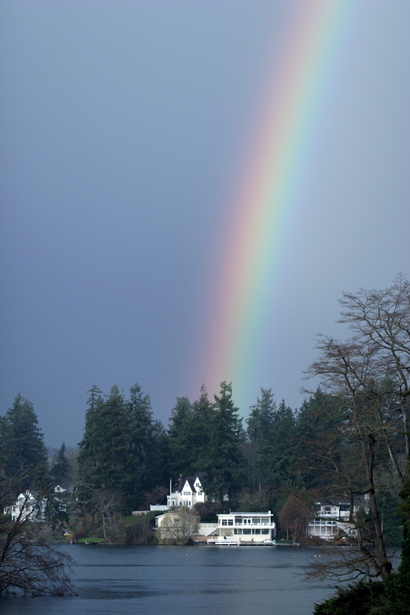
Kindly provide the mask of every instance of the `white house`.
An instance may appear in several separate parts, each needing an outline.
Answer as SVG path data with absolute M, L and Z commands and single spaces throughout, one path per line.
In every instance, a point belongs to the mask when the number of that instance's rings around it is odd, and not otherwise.
M 26 491 L 25 493 L 21 493 L 14 504 L 4 509 L 4 514 L 10 514 L 12 521 L 16 521 L 20 517 L 21 521 L 27 520 L 34 521 L 45 521 L 46 500 L 42 499 L 38 500 L 33 493 Z
M 27 490 L 25 493 L 20 493 L 15 503 L 4 509 L 4 513 L 11 516 L 12 521 L 16 521 L 20 517 L 21 521 L 30 520 L 28 521 L 44 522 L 46 519 L 47 504 L 52 504 L 55 511 L 61 512 L 65 512 L 67 507 L 62 501 L 55 497 L 47 499 L 43 497 L 39 499 L 37 495 Z
M 269 511 L 267 512 L 232 512 L 228 514 L 218 514 L 218 522 L 215 533 L 215 537 L 208 538 L 207 544 L 272 544 L 276 535 L 276 525 L 273 519 L 273 514 Z
M 205 473 L 200 472 L 192 476 L 189 476 L 184 479 L 180 473 L 177 489 L 172 490 L 172 483 L 170 483 L 170 493 L 167 497 L 167 504 L 161 504 L 150 505 L 150 511 L 161 511 L 165 512 L 171 508 L 182 506 L 190 508 L 199 503 L 204 503 L 208 501 L 215 501 L 204 492 L 203 485 L 205 481 Z M 229 498 L 227 490 L 223 489 L 223 500 L 228 502 Z
M 354 536 L 356 532 L 354 521 L 360 508 L 366 507 L 365 499 L 355 498 L 353 504 L 353 509 L 351 515 L 351 502 L 346 498 L 338 498 L 316 503 L 317 511 L 314 519 L 308 523 L 307 530 L 308 537 L 319 538 L 326 540 L 332 540 L 338 535 L 342 534 Z
M 180 476 L 179 485 L 178 489 L 170 493 L 167 497 L 167 507 L 173 507 L 184 506 L 189 508 L 194 506 L 198 503 L 202 503 L 206 502 L 208 498 L 204 492 L 202 483 L 203 479 L 203 473 L 199 473 L 193 476 L 186 477 L 184 481 L 182 480 L 182 476 Z
M 66 488 L 63 487 L 59 485 L 58 485 L 54 487 L 54 493 L 57 494 L 63 495 L 68 493 Z
M 183 507 L 179 507 L 171 510 L 162 515 L 156 517 L 155 523 L 159 538 L 162 543 L 180 544 L 185 544 L 191 537 L 198 532 L 199 520 L 199 516 L 195 509 Z
M 172 490 L 172 483 L 170 483 L 170 493 L 167 497 L 167 505 L 150 505 L 150 511 L 166 511 L 173 507 L 184 506 L 190 508 L 194 506 L 198 503 L 203 503 L 209 500 L 203 489 L 204 473 L 197 473 L 196 475 L 188 476 L 184 480 L 181 473 L 178 482 L 178 487 L 174 490 Z

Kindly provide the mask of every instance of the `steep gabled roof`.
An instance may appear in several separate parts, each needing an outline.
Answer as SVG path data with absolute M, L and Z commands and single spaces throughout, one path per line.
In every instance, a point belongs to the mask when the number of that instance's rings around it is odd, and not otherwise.
M 185 477 L 185 479 L 183 483 L 183 485 L 187 482 L 188 482 L 191 488 L 192 492 L 198 492 L 195 486 L 196 479 L 198 478 L 200 483 L 201 483 L 201 488 L 205 479 L 205 473 L 203 472 L 199 472 L 195 474 L 190 476 Z

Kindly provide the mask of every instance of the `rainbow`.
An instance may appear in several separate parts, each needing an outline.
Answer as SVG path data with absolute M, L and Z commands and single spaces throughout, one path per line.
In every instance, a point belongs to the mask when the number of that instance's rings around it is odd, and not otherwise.
M 234 397 L 242 412 L 249 411 L 239 403 L 250 396 L 245 394 L 258 374 L 253 373 L 264 328 L 273 326 L 275 305 L 274 289 L 277 277 L 283 274 L 280 256 L 291 231 L 290 227 L 301 177 L 306 166 L 316 129 L 326 101 L 326 92 L 339 57 L 356 0 L 300 0 L 295 7 L 281 45 L 280 62 L 275 64 L 274 74 L 270 77 L 268 91 L 257 119 L 248 155 L 228 205 L 218 269 L 214 276 L 210 293 L 213 301 L 208 318 L 204 342 L 205 369 L 203 363 L 199 380 L 204 383 L 210 395 L 217 392 L 221 381 L 232 381 Z M 254 404 L 261 384 L 252 392 Z

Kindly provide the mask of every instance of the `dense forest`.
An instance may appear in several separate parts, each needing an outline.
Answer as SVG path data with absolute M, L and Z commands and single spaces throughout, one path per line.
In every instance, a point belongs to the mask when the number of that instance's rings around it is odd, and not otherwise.
M 400 494 L 406 499 L 406 472 L 409 455 L 410 345 L 410 284 L 399 276 L 387 290 L 343 294 L 340 322 L 350 326 L 351 337 L 343 342 L 324 336 L 319 338 L 318 357 L 307 370 L 305 378 L 319 378 L 320 386 L 307 396 L 300 408 L 292 409 L 283 401 L 276 400 L 271 389 L 262 389 L 244 421 L 233 401 L 233 383 L 221 382 L 219 394 L 210 399 L 204 387 L 194 402 L 183 396 L 176 400 L 167 427 L 155 419 L 148 394 L 136 383 L 126 395 L 114 385 L 108 394 L 92 385 L 85 411 L 84 435 L 77 451 L 68 451 L 64 445 L 50 457 L 32 404 L 19 395 L 0 422 L 1 473 L 6 483 L 20 476 L 19 489 L 30 486 L 44 492 L 59 484 L 72 489 L 72 513 L 78 527 L 104 526 L 104 536 L 114 532 L 118 520 L 136 510 L 148 510 L 150 504 L 165 503 L 170 480 L 202 471 L 206 475 L 205 491 L 214 500 L 199 512 L 203 518 L 224 510 L 273 510 L 281 533 L 292 540 L 302 540 L 307 519 L 311 518 L 317 501 L 333 497 L 353 498 L 365 495 L 368 506 L 356 520 L 355 547 L 341 567 L 340 556 L 326 561 L 326 574 L 349 579 L 353 570 L 367 578 L 388 579 L 392 570 L 388 544 L 400 544 L 403 526 L 403 506 L 400 517 Z M 312 574 L 324 574 L 320 566 Z
M 171 479 L 175 485 L 180 474 L 186 476 L 201 471 L 209 478 L 204 490 L 217 501 L 221 510 L 229 509 L 261 511 L 272 510 L 289 537 L 300 539 L 314 502 L 323 498 L 362 493 L 366 490 L 366 476 L 357 435 L 348 433 L 351 429 L 346 401 L 319 388 L 295 412 L 283 401 L 277 403 L 271 390 L 262 389 L 246 420 L 242 421 L 232 399 L 232 385 L 222 382 L 219 395 L 211 401 L 204 389 L 193 404 L 185 396 L 176 400 L 167 429 L 154 418 L 149 399 L 135 384 L 127 397 L 114 386 L 106 396 L 95 386 L 90 389 L 85 418 L 84 436 L 77 451 L 67 451 L 64 442 L 58 451 L 48 454 L 33 406 L 19 395 L 1 422 L 3 473 L 10 480 L 24 467 L 27 486 L 34 482 L 37 488 L 59 485 L 75 489 L 78 505 L 89 514 L 100 515 L 102 508 L 109 511 L 110 518 L 149 508 L 150 504 L 165 503 Z M 384 533 L 390 543 L 400 542 L 400 521 L 395 509 L 398 503 L 402 477 L 406 467 L 406 441 L 400 423 L 402 419 L 396 410 L 393 422 L 378 427 L 380 438 L 374 443 L 377 486 L 377 502 L 384 521 Z M 222 500 L 223 491 L 229 493 L 229 503 Z

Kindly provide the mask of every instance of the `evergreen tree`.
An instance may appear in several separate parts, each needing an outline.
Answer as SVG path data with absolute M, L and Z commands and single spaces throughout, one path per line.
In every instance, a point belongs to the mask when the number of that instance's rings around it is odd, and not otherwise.
M 261 397 L 257 399 L 257 405 L 251 406 L 251 412 L 246 421 L 248 425 L 247 430 L 248 437 L 251 442 L 256 442 L 260 444 L 265 442 L 268 436 L 271 431 L 276 409 L 276 405 L 273 394 L 271 389 L 265 389 L 261 388 Z
M 262 452 L 263 463 L 265 464 L 270 487 L 275 492 L 279 492 L 284 484 L 288 486 L 295 481 L 294 469 L 295 455 L 295 427 L 296 425 L 295 416 L 291 408 L 287 406 L 283 399 L 278 408 L 274 410 L 268 438 Z
M 87 402 L 87 408 L 85 414 L 85 425 L 83 438 L 79 444 L 79 454 L 78 458 L 79 476 L 80 481 L 83 481 L 86 476 L 91 472 L 92 468 L 95 464 L 96 454 L 96 440 L 95 435 L 98 429 L 98 420 L 99 410 L 103 404 L 103 396 L 102 391 L 95 385 L 88 391 L 89 395 Z
M 403 521 L 402 529 L 403 533 L 401 561 L 397 574 L 391 575 L 385 584 L 386 588 L 386 593 L 380 598 L 374 611 L 371 611 L 372 615 L 406 615 L 409 613 L 410 597 L 410 458 L 409 460 L 407 473 L 403 481 L 403 488 L 401 494 L 402 502 L 399 507 L 399 512 Z
M 51 469 L 51 475 L 56 485 L 64 485 L 69 476 L 70 470 L 70 463 L 66 455 L 66 447 L 64 441 L 58 451 Z
M 244 446 L 243 451 L 247 461 L 247 466 L 248 482 L 250 487 L 259 491 L 261 487 L 267 485 L 268 479 L 266 465 L 262 457 L 262 452 L 267 445 L 271 434 L 275 410 L 276 412 L 276 403 L 271 389 L 265 389 L 261 388 L 261 396 L 257 399 L 257 403 L 250 408 L 251 411 L 249 416 L 246 420 L 247 424 L 247 432 L 248 440 Z
M 129 507 L 134 508 L 142 499 L 145 493 L 168 479 L 168 450 L 166 434 L 160 421 L 154 421 L 153 418 L 150 399 L 148 395 L 144 395 L 139 385 L 135 384 L 130 390 L 130 399 L 128 403 L 128 426 L 130 438 L 129 465 L 128 476 L 129 482 L 127 497 Z
M 196 458 L 194 462 L 194 466 L 191 473 L 202 471 L 206 465 L 211 453 L 211 449 L 212 443 L 211 438 L 212 426 L 215 419 L 216 408 L 215 404 L 209 398 L 205 387 L 202 387 L 199 399 L 194 402 L 193 407 L 193 416 L 192 437 L 191 441 L 195 443 L 196 453 Z
M 177 398 L 176 404 L 172 411 L 168 432 L 171 461 L 171 475 L 175 478 L 180 474 L 189 475 L 197 470 L 196 465 L 197 458 L 196 443 L 193 445 L 194 441 L 193 439 L 194 423 L 192 405 L 187 397 Z
M 128 426 L 130 438 L 128 481 L 128 499 L 132 507 L 143 495 L 147 482 L 147 458 L 150 454 L 150 450 L 152 446 L 152 416 L 150 400 L 148 395 L 144 395 L 139 385 L 135 384 L 130 390 L 130 398 L 128 404 Z
M 245 437 L 238 409 L 234 405 L 232 397 L 232 385 L 222 381 L 219 396 L 215 396 L 215 410 L 210 425 L 210 443 L 207 456 L 203 461 L 203 468 L 207 475 L 207 483 L 204 489 L 212 495 L 217 496 L 223 501 L 224 490 L 228 490 L 229 498 L 239 487 L 243 477 L 244 459 L 241 450 Z
M 97 386 L 91 389 L 86 414 L 86 422 L 84 436 L 81 442 L 78 461 L 79 469 L 79 485 L 80 499 L 89 503 L 96 502 L 99 508 L 109 509 L 107 516 L 111 515 L 113 506 L 118 510 L 128 511 L 135 510 L 147 492 L 168 479 L 167 439 L 162 423 L 153 420 L 150 400 L 148 395 L 144 395 L 139 385 L 135 384 L 131 389 L 129 402 L 125 399 L 116 386 L 112 387 L 110 394 L 105 400 Z
M 152 442 L 146 464 L 148 468 L 147 475 L 147 481 L 146 490 L 150 491 L 163 485 L 167 485 L 170 477 L 170 460 L 169 439 L 166 431 L 160 420 L 154 420 L 152 426 Z
M 403 482 L 403 489 L 401 493 L 402 503 L 399 510 L 403 520 L 403 536 L 401 558 L 401 562 L 399 568 L 398 580 L 396 594 L 396 615 L 403 615 L 409 607 L 410 601 L 410 457 L 409 460 L 407 473 Z
M 3 472 L 8 479 L 24 473 L 27 477 L 26 486 L 32 481 L 45 480 L 47 475 L 47 454 L 42 433 L 38 425 L 38 419 L 31 402 L 26 399 L 19 394 L 15 399 L 13 405 L 6 414 L 0 425 L 2 431 L 1 440 L 3 444 Z
M 118 387 L 113 386 L 107 399 L 103 400 L 95 386 L 90 392 L 89 407 L 86 414 L 86 423 L 84 437 L 80 444 L 79 463 L 79 480 L 81 487 L 81 495 L 89 500 L 98 493 L 100 497 L 102 492 L 109 494 L 110 502 L 115 496 L 118 507 L 124 506 L 124 501 L 127 494 L 128 470 L 128 456 L 130 445 L 130 436 L 127 423 L 127 410 L 123 395 L 119 393 Z
M 0 479 L 4 478 L 5 470 L 5 466 L 8 447 L 7 436 L 7 422 L 5 417 L 0 416 Z
M 332 492 L 332 486 L 335 482 L 335 475 L 339 474 L 340 465 L 342 454 L 342 436 L 340 427 L 344 417 L 339 408 L 343 408 L 343 401 L 336 397 L 325 393 L 319 387 L 314 394 L 304 401 L 296 417 L 295 444 L 297 457 L 295 465 L 295 470 L 300 479 L 301 484 L 307 489 L 315 489 L 320 488 L 325 495 L 327 485 Z

